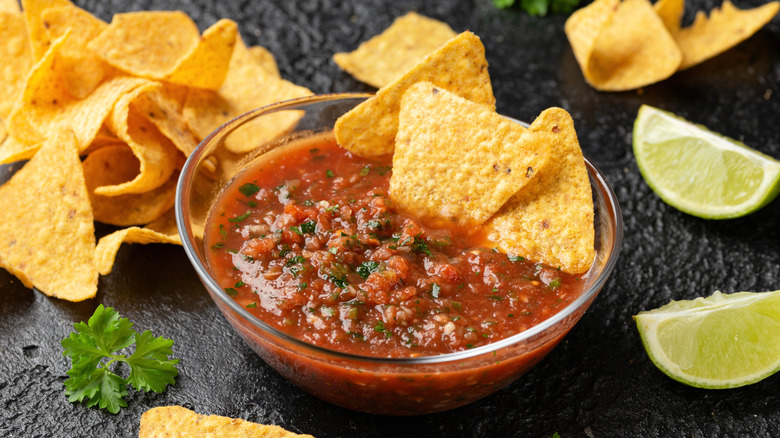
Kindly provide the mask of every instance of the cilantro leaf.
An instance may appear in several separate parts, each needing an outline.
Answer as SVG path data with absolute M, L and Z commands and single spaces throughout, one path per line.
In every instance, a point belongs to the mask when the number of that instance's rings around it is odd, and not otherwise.
M 557 14 L 567 14 L 573 11 L 575 7 L 579 4 L 580 0 L 522 0 L 518 1 L 514 0 L 492 0 L 495 7 L 502 9 L 506 9 L 511 7 L 517 2 L 521 9 L 532 16 L 544 17 L 551 11 Z
M 99 305 L 86 324 L 82 322 L 73 325 L 76 331 L 60 342 L 64 348 L 63 355 L 71 358 L 71 369 L 67 371 L 69 378 L 64 383 L 69 402 L 85 402 L 88 407 L 98 406 L 114 414 L 127 405 L 123 398 L 127 395 L 127 384 L 131 385 L 138 390 L 163 392 L 168 384 L 173 385 L 178 372 L 175 366 L 180 360 L 170 358 L 173 341 L 160 337 L 154 337 L 149 330 L 139 334 L 133 328 L 133 324 L 127 318 L 123 318 L 112 308 Z M 127 380 L 111 371 L 111 366 L 116 362 L 124 362 L 129 366 L 130 372 Z M 135 343 L 135 352 L 129 356 L 118 353 Z
M 493 4 L 497 7 L 501 9 L 503 9 L 511 7 L 515 2 L 515 0 L 493 0 Z

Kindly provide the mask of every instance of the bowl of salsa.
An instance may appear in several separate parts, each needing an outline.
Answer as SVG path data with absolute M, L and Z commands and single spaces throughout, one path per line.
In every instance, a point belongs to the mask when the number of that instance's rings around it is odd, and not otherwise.
M 622 236 L 622 218 L 614 192 L 598 169 L 585 159 L 593 195 L 596 257 L 588 273 L 572 274 L 492 248 L 483 230 L 423 219 L 395 208 L 388 194 L 393 156 L 359 157 L 339 147 L 332 132 L 336 119 L 372 95 L 366 94 L 335 94 L 306 97 L 261 108 L 228 122 L 205 139 L 184 164 L 177 191 L 176 216 L 185 250 L 204 286 L 226 319 L 262 359 L 288 380 L 317 397 L 346 408 L 375 414 L 412 415 L 448 410 L 482 398 L 514 381 L 539 361 L 569 332 L 598 294 L 615 265 Z

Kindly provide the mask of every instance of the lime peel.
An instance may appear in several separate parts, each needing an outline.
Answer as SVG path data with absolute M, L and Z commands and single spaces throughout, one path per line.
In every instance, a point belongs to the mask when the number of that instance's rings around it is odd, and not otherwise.
M 674 301 L 657 309 L 641 312 L 634 317 L 645 349 L 653 363 L 663 372 L 674 380 L 699 388 L 719 389 L 740 387 L 760 381 L 780 370 L 780 291 L 755 293 L 746 291 L 727 295 L 717 291 L 710 297 L 684 301 Z
M 723 219 L 739 217 L 754 212 L 772 201 L 780 192 L 780 161 L 750 148 L 742 143 L 709 130 L 703 126 L 691 123 L 673 114 L 644 104 L 638 112 L 633 131 L 633 149 L 641 174 L 652 190 L 665 202 L 683 212 L 706 219 Z

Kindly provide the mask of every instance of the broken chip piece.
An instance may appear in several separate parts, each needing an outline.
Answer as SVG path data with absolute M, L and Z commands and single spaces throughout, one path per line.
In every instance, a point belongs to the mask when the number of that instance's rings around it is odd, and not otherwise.
M 95 296 L 97 288 L 97 271 L 94 264 L 95 241 L 92 212 L 79 158 L 75 136 L 72 132 L 65 130 L 52 135 L 41 147 L 39 152 L 6 182 L 0 188 L 0 253 L 0 259 L 13 275 L 21 272 L 20 280 L 48 295 L 72 301 L 81 301 Z
M 362 43 L 355 51 L 348 53 L 334 53 L 333 59 L 340 67 L 362 82 L 381 88 L 388 84 L 408 71 L 424 57 L 457 35 L 446 23 L 417 14 L 413 11 L 397 19 L 385 31 Z
M 314 438 L 310 435 L 303 435 L 290 432 L 278 426 L 253 423 L 245 420 L 213 415 L 200 415 L 188 409 L 178 406 L 163 406 L 150 409 L 141 416 L 139 438 L 148 438 L 167 437 L 171 438 L 184 437 L 212 437 L 232 438 L 255 437 L 280 438 Z
M 548 160 L 549 145 L 538 140 L 536 135 L 519 124 L 501 116 L 487 106 L 471 102 L 428 82 L 420 82 L 410 87 L 404 95 L 399 116 L 399 124 L 393 160 L 393 172 L 390 182 L 389 195 L 397 206 L 420 217 L 443 219 L 464 226 L 480 225 L 501 208 L 504 203 L 540 172 Z
M 531 260 L 536 260 L 553 267 L 559 267 L 566 273 L 584 273 L 591 267 L 595 256 L 594 243 L 594 209 L 590 184 L 587 171 L 571 117 L 564 109 L 550 108 L 541 113 L 530 127 L 530 131 L 542 137 L 550 146 L 551 158 L 543 170 L 522 189 L 515 194 L 487 224 L 488 239 L 494 242 L 504 251 Z
M 351 152 L 361 156 L 373 156 L 387 154 L 393 152 L 398 123 L 398 115 L 401 99 L 407 88 L 420 81 L 427 81 L 467 99 L 494 108 L 495 103 L 487 67 L 484 48 L 479 38 L 471 32 L 463 32 L 427 56 L 404 75 L 381 89 L 371 98 L 362 103 L 338 119 L 334 128 L 334 133 L 339 144 Z
M 634 89 L 660 81 L 669 77 L 678 69 L 682 60 L 680 51 L 658 15 L 647 0 L 598 0 L 577 11 L 566 21 L 565 31 L 586 80 L 596 89 L 607 91 L 620 91 Z

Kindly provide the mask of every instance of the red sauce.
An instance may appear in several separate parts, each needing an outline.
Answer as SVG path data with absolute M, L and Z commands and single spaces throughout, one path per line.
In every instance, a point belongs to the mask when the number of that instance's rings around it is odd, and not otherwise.
M 327 348 L 360 355 L 386 357 L 430 356 L 478 347 L 518 333 L 540 323 L 580 296 L 584 279 L 482 246 L 485 241 L 479 230 L 460 229 L 449 224 L 432 224 L 395 209 L 387 194 L 392 162 L 391 156 L 368 159 L 349 154 L 332 140 L 320 140 L 277 153 L 237 177 L 222 193 L 207 222 L 205 235 L 209 266 L 216 280 L 235 300 L 259 318 L 296 338 Z

